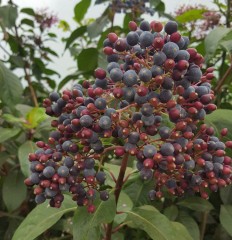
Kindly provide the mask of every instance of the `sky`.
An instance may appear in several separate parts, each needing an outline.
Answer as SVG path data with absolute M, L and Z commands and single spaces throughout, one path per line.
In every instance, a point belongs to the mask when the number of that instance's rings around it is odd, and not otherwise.
M 69 23 L 71 30 L 74 30 L 77 26 L 73 19 L 73 12 L 74 6 L 80 1 L 74 0 L 13 0 L 20 8 L 26 7 L 30 7 L 36 10 L 43 8 L 47 8 L 58 16 L 58 18 L 66 21 Z M 75 64 L 68 51 L 64 52 L 64 44 L 58 42 L 56 43 L 52 43 L 51 47 L 61 56 L 60 58 L 55 60 L 55 62 L 50 65 L 50 69 L 51 68 L 55 70 L 57 69 L 61 74 L 61 79 L 68 75 L 72 73 L 75 68 Z M 166 7 L 166 12 L 171 13 L 175 11 L 180 5 L 187 4 L 203 4 L 209 7 L 213 7 L 213 0 L 164 0 Z M 99 17 L 106 7 L 105 3 L 100 5 L 94 6 L 92 5 L 89 9 L 85 17 L 88 18 L 95 18 Z M 52 31 L 56 32 L 60 36 L 67 37 L 70 35 L 70 31 L 65 33 L 55 27 Z M 116 16 L 116 23 L 120 24 L 122 20 L 122 14 Z M 2 4 L 6 4 L 8 0 L 2 0 Z M 157 15 L 152 18 L 150 18 L 147 20 L 157 19 Z M 59 81 L 56 76 L 54 80 Z

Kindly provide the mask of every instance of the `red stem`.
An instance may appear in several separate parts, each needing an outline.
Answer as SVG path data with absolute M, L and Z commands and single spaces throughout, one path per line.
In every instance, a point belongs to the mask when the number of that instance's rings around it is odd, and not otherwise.
M 127 165 L 128 157 L 129 154 L 127 152 L 124 156 L 122 161 L 120 170 L 119 175 L 117 179 L 114 195 L 115 195 L 115 199 L 116 205 L 117 205 L 120 193 L 123 185 L 123 181 L 125 174 Z M 112 230 L 113 225 L 113 221 L 107 225 L 107 229 L 106 233 L 105 240 L 111 240 Z

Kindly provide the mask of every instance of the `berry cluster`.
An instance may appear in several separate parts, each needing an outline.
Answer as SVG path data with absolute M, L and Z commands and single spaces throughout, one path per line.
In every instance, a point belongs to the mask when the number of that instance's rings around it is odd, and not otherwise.
M 135 16 L 139 16 L 142 14 L 147 13 L 151 15 L 152 16 L 154 15 L 154 11 L 150 5 L 150 4 L 149 0 L 113 0 L 109 5 L 110 9 L 114 12 L 119 13 L 131 13 Z M 97 0 L 96 3 L 97 4 L 101 3 L 102 2 L 101 0 Z
M 78 84 L 74 85 L 72 89 L 63 91 L 62 96 L 54 92 L 44 102 L 47 114 L 59 118 L 52 121 L 52 126 L 58 129 L 50 134 L 48 144 L 38 141 L 37 146 L 41 148 L 29 156 L 32 174 L 26 181 L 26 185 L 37 185 L 35 191 L 37 204 L 49 197 L 51 206 L 59 207 L 63 199 L 62 191 L 70 191 L 78 205 L 87 205 L 90 213 L 94 211 L 93 201 L 99 191 L 101 200 L 107 200 L 109 196 L 104 183 L 106 175 L 102 169 L 102 156 L 110 151 L 114 153 L 118 158 L 129 155 L 134 156 L 137 161 L 137 167 L 143 181 L 154 180 L 154 188 L 149 193 L 150 199 L 161 198 L 165 192 L 178 196 L 188 193 L 198 193 L 204 198 L 208 198 L 207 188 L 214 191 L 231 183 L 231 158 L 226 155 L 225 148 L 232 148 L 232 141 L 223 142 L 215 136 L 214 129 L 203 123 L 205 116 L 215 110 L 216 106 L 212 102 L 214 95 L 210 82 L 213 77 L 213 68 L 208 68 L 203 75 L 201 69 L 204 59 L 194 48 L 188 48 L 189 40 L 178 32 L 178 26 L 176 22 L 170 20 L 164 27 L 159 21 L 141 21 L 139 28 L 135 22 L 128 23 L 130 31 L 125 38 L 120 38 L 114 33 L 109 33 L 103 44 L 108 63 L 107 71 L 101 68 L 95 70 L 95 82 L 84 81 L 82 85 Z M 108 147 L 103 138 L 114 139 L 114 146 Z M 222 129 L 221 137 L 227 136 L 228 129 Z

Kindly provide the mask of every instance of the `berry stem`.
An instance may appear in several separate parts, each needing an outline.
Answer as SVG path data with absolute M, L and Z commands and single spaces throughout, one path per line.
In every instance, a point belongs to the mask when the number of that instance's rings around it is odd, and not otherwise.
M 129 154 L 127 153 L 126 153 L 123 158 L 122 161 L 120 170 L 119 175 L 117 179 L 116 185 L 115 188 L 115 193 L 114 191 L 116 206 L 118 202 L 118 201 L 122 186 L 123 186 L 123 181 L 125 174 L 127 166 L 128 158 Z M 107 228 L 105 240 L 111 240 L 112 230 L 113 225 L 113 221 L 107 225 Z

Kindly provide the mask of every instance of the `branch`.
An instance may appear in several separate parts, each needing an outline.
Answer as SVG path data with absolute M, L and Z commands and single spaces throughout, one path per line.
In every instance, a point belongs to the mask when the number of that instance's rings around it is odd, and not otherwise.
M 202 212 L 202 219 L 200 233 L 200 240 L 203 240 L 204 238 L 205 232 L 207 221 L 208 216 L 208 212 L 204 212 L 203 214 Z
M 33 102 L 35 107 L 38 107 L 38 103 L 35 91 L 32 85 L 30 74 L 27 72 L 26 67 L 27 62 L 24 59 L 24 67 L 25 79 L 27 80 L 31 95 Z M 20 46 L 20 47 L 24 48 L 22 46 L 18 32 L 18 29 L 16 25 L 15 26 L 15 32 L 16 38 Z M 20 55 L 23 57 L 21 54 Z M 20 51 L 19 52 L 20 54 Z
M 118 201 L 122 186 L 123 186 L 123 180 L 125 175 L 128 159 L 129 154 L 127 152 L 124 156 L 122 161 L 120 170 L 119 175 L 117 180 L 114 194 L 115 196 L 116 206 L 118 202 Z M 105 240 L 111 240 L 112 229 L 113 225 L 113 221 L 107 225 L 107 228 Z
M 227 70 L 224 75 L 218 82 L 217 86 L 215 87 L 214 91 L 219 92 L 220 92 L 223 85 L 226 79 L 231 72 L 232 70 L 232 64 Z

